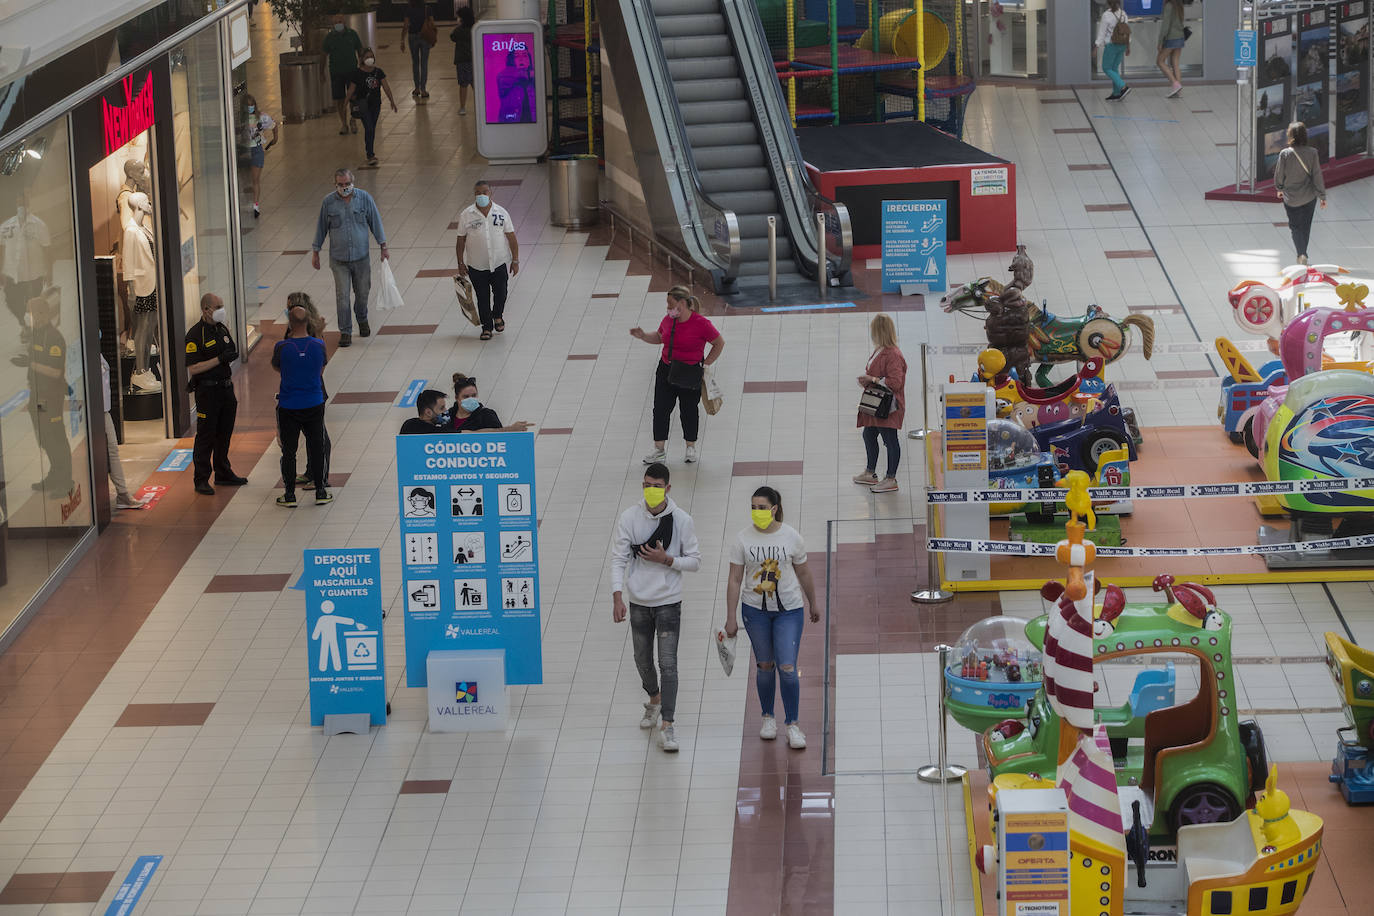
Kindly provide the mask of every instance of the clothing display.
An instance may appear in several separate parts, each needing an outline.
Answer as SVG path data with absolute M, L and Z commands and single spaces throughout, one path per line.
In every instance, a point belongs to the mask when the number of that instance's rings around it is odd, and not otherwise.
M 155 294 L 157 287 L 157 271 L 154 244 L 153 230 L 132 219 L 125 227 L 121 246 L 123 275 L 125 282 L 132 284 L 134 294 L 139 297 L 146 297 Z
M 148 373 L 151 367 L 151 356 L 152 348 L 158 341 L 158 327 L 157 296 L 155 288 L 149 296 L 136 296 L 133 312 L 132 338 L 135 358 L 135 372 L 140 375 Z M 146 385 L 139 384 L 136 379 L 135 384 L 147 389 Z
M 47 275 L 48 268 L 46 248 L 51 244 L 50 232 L 44 221 L 20 207 L 20 213 L 0 224 L 0 246 L 3 250 L 3 257 L 0 261 L 0 273 L 14 281 L 23 282 L 43 279 Z

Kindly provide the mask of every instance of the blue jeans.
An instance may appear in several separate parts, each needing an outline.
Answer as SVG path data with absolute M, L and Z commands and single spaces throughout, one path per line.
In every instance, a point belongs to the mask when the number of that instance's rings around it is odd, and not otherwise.
M 742 609 L 743 625 L 748 634 L 757 663 L 756 684 L 763 715 L 771 717 L 774 713 L 775 683 L 779 680 L 785 715 L 785 723 L 795 723 L 798 719 L 800 685 L 796 667 L 804 621 L 804 608 L 787 609 L 779 611 L 764 611 L 746 605 Z
M 336 287 L 336 311 L 338 330 L 342 333 L 351 334 L 353 329 L 353 321 L 350 309 L 350 291 L 353 295 L 353 310 L 360 322 L 367 319 L 367 308 L 370 289 L 370 259 L 366 257 L 351 261 L 329 260 Z
M 866 452 L 867 470 L 871 473 L 876 473 L 878 458 L 878 442 L 880 435 L 887 452 L 886 478 L 895 478 L 901 456 L 901 448 L 897 429 L 888 427 L 870 427 L 863 427 L 862 436 Z
M 419 91 L 425 91 L 427 86 L 428 62 L 430 47 L 421 37 L 419 33 L 409 33 L 408 39 L 412 64 L 412 71 L 414 88 Z
M 375 144 L 377 124 L 380 116 L 381 108 L 380 98 L 374 103 L 365 100 L 359 108 L 359 113 L 364 129 L 364 141 L 366 154 L 369 159 L 375 156 Z
M 1114 94 L 1119 94 L 1127 86 L 1120 72 L 1128 45 L 1122 44 L 1109 43 L 1104 46 L 1102 53 L 1102 68 L 1112 81 Z

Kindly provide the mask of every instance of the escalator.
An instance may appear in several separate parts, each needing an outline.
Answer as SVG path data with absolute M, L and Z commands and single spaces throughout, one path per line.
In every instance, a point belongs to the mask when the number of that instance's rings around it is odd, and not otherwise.
M 600 5 L 601 28 L 648 207 L 657 234 L 680 243 L 701 264 L 711 270 L 720 291 L 768 282 L 768 217 L 776 219 L 778 285 L 816 279 L 819 260 L 830 282 L 848 283 L 852 242 L 846 208 L 820 197 L 808 181 L 756 8 L 747 0 L 607 0 Z M 817 225 L 817 213 L 825 216 L 824 240 Z

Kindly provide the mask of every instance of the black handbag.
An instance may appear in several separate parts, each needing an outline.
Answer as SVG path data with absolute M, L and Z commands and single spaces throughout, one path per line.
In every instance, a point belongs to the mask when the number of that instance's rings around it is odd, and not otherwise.
M 673 360 L 672 355 L 677 321 L 674 319 L 667 352 L 668 364 L 667 381 L 671 386 L 688 390 L 699 391 L 702 386 L 704 371 L 703 363 L 690 363 L 679 360 Z
M 894 403 L 894 393 L 884 386 L 876 383 L 866 385 L 859 401 L 858 409 L 860 413 L 880 419 L 885 419 L 891 414 Z

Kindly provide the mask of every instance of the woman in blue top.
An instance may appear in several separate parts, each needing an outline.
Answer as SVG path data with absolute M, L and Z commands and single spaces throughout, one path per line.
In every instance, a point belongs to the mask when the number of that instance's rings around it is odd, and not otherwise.
M 1160 21 L 1157 67 L 1171 83 L 1171 89 L 1166 98 L 1181 98 L 1182 88 L 1179 64 L 1182 50 L 1186 42 L 1183 5 L 1182 0 L 1165 0 Z

